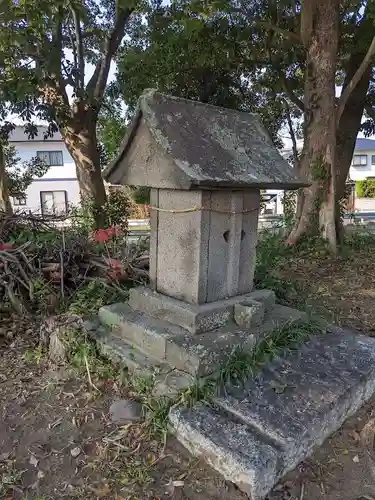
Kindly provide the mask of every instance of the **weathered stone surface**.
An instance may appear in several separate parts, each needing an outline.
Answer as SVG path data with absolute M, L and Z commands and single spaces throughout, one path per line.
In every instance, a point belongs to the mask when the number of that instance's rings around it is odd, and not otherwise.
M 110 417 L 113 423 L 119 424 L 123 424 L 140 421 L 142 417 L 142 407 L 141 403 L 133 400 L 125 399 L 120 399 L 112 403 L 109 410 Z
M 234 319 L 237 325 L 242 328 L 248 328 L 255 327 L 261 325 L 264 319 L 265 311 L 265 307 L 263 303 L 251 299 L 247 299 L 247 300 L 239 304 L 235 304 L 234 309 Z
M 226 479 L 233 482 L 243 491 L 250 495 L 252 500 L 262 499 L 269 492 L 269 487 L 277 476 L 282 465 L 282 457 L 280 452 L 241 422 L 233 420 L 230 416 L 215 409 L 206 407 L 202 405 L 197 405 L 190 410 L 175 408 L 170 413 L 170 420 L 177 438 L 193 455 L 202 457 L 216 470 L 222 474 Z
M 151 279 L 154 289 L 166 295 L 191 304 L 201 304 L 212 302 L 247 293 L 252 290 L 255 261 L 255 249 L 257 237 L 257 225 L 260 200 L 259 190 L 231 191 L 233 190 L 207 191 L 159 190 L 158 194 L 154 195 L 156 216 L 152 218 L 151 232 L 157 231 L 157 237 L 151 236 L 151 257 L 155 261 L 151 267 Z
M 239 346 L 249 351 L 253 349 L 256 339 L 277 327 L 303 319 L 305 315 L 297 310 L 283 306 L 277 305 L 260 326 L 249 329 L 241 329 L 233 321 L 229 321 L 224 327 L 201 335 L 192 335 L 185 329 L 134 310 L 124 303 L 102 307 L 99 311 L 99 317 L 102 323 L 114 329 L 114 336 L 121 337 L 124 343 L 136 348 L 160 362 L 192 375 L 206 375 L 216 370 L 220 364 L 228 358 L 234 346 Z
M 255 300 L 264 304 L 266 313 L 270 312 L 274 307 L 276 302 L 276 296 L 274 291 L 266 289 L 260 289 L 256 290 L 253 290 L 249 295 L 248 293 L 249 298 Z
M 101 353 L 116 362 L 126 366 L 129 372 L 139 375 L 153 377 L 155 382 L 154 393 L 156 395 L 174 397 L 181 389 L 186 389 L 195 383 L 195 378 L 186 373 L 171 368 L 169 365 L 149 356 L 142 352 L 134 346 L 127 344 L 122 338 L 114 336 L 114 332 L 103 326 L 97 321 L 85 322 L 85 327 L 89 335 L 97 344 Z
M 212 106 L 194 101 L 164 95 L 149 89 L 139 98 L 139 106 L 122 144 L 117 159 L 104 170 L 104 176 L 109 182 L 160 188 L 189 189 L 196 187 L 224 187 L 241 188 L 246 187 L 292 189 L 305 185 L 278 152 L 257 115 Z M 141 161 L 142 169 L 137 164 L 137 157 Z M 150 137 L 142 130 L 142 126 L 146 129 Z M 138 141 L 140 134 L 145 141 Z M 162 157 L 162 162 L 156 160 Z
M 323 337 L 314 338 L 300 350 L 290 353 L 286 357 L 271 364 L 245 386 L 228 390 L 225 396 L 217 399 L 217 404 L 228 409 L 242 421 L 250 424 L 282 445 L 290 461 L 295 464 L 315 446 L 319 444 L 343 422 L 347 417 L 358 409 L 375 390 L 375 341 L 366 337 L 362 339 L 346 333 L 331 333 Z
M 182 327 L 194 334 L 208 332 L 224 326 L 233 316 L 234 303 L 246 303 L 247 298 L 252 298 L 254 291 L 247 295 L 242 295 L 210 303 L 200 305 L 190 304 L 156 292 L 146 287 L 138 287 L 130 290 L 129 295 L 129 304 L 132 309 L 145 313 L 156 318 Z
M 195 413 L 195 408 L 190 412 L 181 412 L 184 417 L 178 420 L 173 414 L 171 418 L 173 425 L 178 424 L 177 437 L 193 452 L 209 460 L 212 466 L 223 473 L 229 469 L 234 472 L 232 477 L 226 476 L 254 498 L 259 498 L 265 495 L 280 478 L 310 454 L 315 446 L 320 445 L 327 437 L 341 426 L 345 419 L 354 414 L 375 392 L 375 339 L 333 328 L 329 333 L 312 338 L 298 350 L 286 352 L 283 357 L 273 360 L 257 375 L 240 386 L 233 386 L 226 389 L 225 394 L 216 398 L 215 402 L 229 421 L 244 425 L 250 435 L 271 446 L 276 455 L 277 467 L 271 469 L 267 475 L 263 473 L 263 466 L 251 457 L 247 463 L 248 479 L 239 481 L 235 471 L 244 468 L 241 453 L 246 453 L 246 443 L 242 443 L 239 453 L 233 458 L 230 441 L 227 436 L 220 444 L 216 443 L 219 448 L 214 454 L 223 458 L 218 462 L 212 458 L 212 437 L 216 433 L 210 427 L 204 426 Z M 264 477 L 260 488 L 251 478 Z M 259 446 L 258 454 L 264 453 Z

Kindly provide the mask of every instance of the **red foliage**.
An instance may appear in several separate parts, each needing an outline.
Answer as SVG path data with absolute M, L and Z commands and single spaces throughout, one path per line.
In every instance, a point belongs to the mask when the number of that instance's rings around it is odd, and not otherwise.
M 0 243 L 0 251 L 11 250 L 13 248 L 13 244 L 11 243 Z
M 111 238 L 120 236 L 122 232 L 120 228 L 117 226 L 111 226 L 111 227 L 104 229 L 99 229 L 94 232 L 92 236 L 94 240 L 98 243 L 104 243 L 110 240 Z

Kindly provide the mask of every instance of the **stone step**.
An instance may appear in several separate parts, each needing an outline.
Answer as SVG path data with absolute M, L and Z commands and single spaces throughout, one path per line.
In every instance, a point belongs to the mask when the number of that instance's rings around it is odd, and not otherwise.
M 125 366 L 133 374 L 144 377 L 149 377 L 153 379 L 154 387 L 153 392 L 156 396 L 163 395 L 172 397 L 182 390 L 189 388 L 195 381 L 194 377 L 184 372 L 173 369 L 168 365 L 157 360 L 143 353 L 138 349 L 125 342 L 121 337 L 116 337 L 110 329 L 102 325 L 95 319 L 85 323 L 85 328 L 89 335 L 97 344 L 101 354 L 118 363 Z
M 280 305 L 275 305 L 263 324 L 252 329 L 241 329 L 233 322 L 229 321 L 225 327 L 199 335 L 192 335 L 186 330 L 170 323 L 133 310 L 128 304 L 121 303 L 103 307 L 99 311 L 99 318 L 102 324 L 111 328 L 115 336 L 120 337 L 127 343 L 137 348 L 144 353 L 172 367 L 193 375 L 207 375 L 216 370 L 228 357 L 235 346 L 241 347 L 250 351 L 259 337 L 279 326 L 301 320 L 305 317 L 305 313 Z
M 215 399 L 216 408 L 195 407 L 191 409 L 174 409 L 170 417 L 178 438 L 193 453 L 204 458 L 217 470 L 256 500 L 264 498 L 281 477 L 312 453 L 314 447 L 321 444 L 330 435 L 339 428 L 346 419 L 357 411 L 375 393 L 375 339 L 356 334 L 333 327 L 329 333 L 311 338 L 301 349 L 287 352 L 284 356 L 271 362 L 259 373 L 244 384 L 227 388 L 224 394 Z

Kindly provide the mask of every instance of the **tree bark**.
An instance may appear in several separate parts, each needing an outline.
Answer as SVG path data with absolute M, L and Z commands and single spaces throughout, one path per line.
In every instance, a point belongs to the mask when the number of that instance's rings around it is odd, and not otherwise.
M 336 135 L 335 110 L 335 77 L 337 58 L 339 31 L 339 0 L 305 0 L 303 4 L 301 25 L 303 29 L 301 33 L 302 39 L 306 49 L 306 65 L 304 91 L 304 145 L 298 168 L 302 175 L 310 180 L 311 186 L 303 190 L 303 205 L 300 211 L 300 215 L 288 239 L 289 243 L 293 244 L 303 235 L 309 232 L 319 232 L 328 240 L 333 253 L 336 249 L 335 210 L 336 206 L 335 199 L 336 174 L 335 169 Z
M 90 114 L 77 113 L 71 123 L 62 128 L 62 134 L 67 147 L 75 162 L 82 203 L 87 203 L 91 204 L 96 225 L 98 228 L 103 226 L 105 218 L 103 207 L 106 201 L 106 193 L 101 173 L 100 162 L 96 133 L 96 119 Z
M 3 149 L 3 146 L 0 141 L 0 212 L 4 212 L 8 214 L 13 214 L 13 209 L 10 201 L 8 183 L 5 165 L 5 157 Z

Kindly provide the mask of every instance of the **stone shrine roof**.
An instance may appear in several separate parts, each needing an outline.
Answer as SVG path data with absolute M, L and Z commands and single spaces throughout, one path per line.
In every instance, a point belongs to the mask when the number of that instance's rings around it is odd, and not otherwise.
M 153 90 L 147 90 L 141 95 L 135 116 L 121 145 L 119 155 L 105 170 L 103 175 L 108 182 L 115 184 L 128 184 L 161 188 L 181 189 L 218 188 L 270 188 L 293 189 L 308 185 L 280 155 L 257 115 L 214 106 L 190 100 L 165 95 Z

